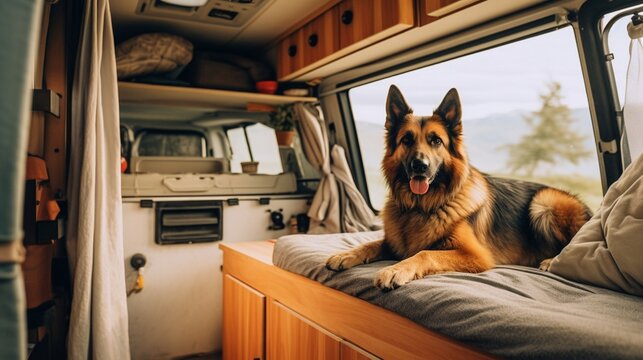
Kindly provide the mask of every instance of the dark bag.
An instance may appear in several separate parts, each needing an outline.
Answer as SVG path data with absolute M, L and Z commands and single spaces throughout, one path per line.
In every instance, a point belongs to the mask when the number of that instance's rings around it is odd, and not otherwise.
M 208 52 L 196 52 L 193 60 L 184 71 L 183 79 L 198 87 L 244 91 L 255 91 L 255 82 L 266 80 L 274 80 L 274 73 L 272 69 L 264 63 L 250 59 L 246 57 L 238 55 L 226 53 Z

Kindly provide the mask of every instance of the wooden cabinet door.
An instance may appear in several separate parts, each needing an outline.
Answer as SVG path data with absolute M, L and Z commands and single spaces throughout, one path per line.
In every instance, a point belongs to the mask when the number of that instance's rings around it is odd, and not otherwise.
M 245 360 L 264 359 L 264 330 L 265 296 L 231 276 L 226 274 L 224 278 L 223 291 L 223 360 Z
M 421 0 L 419 3 L 419 22 L 420 26 L 423 26 L 442 17 L 466 8 L 481 2 L 485 0 Z
M 340 345 L 341 339 L 318 327 L 278 302 L 271 300 L 267 304 L 266 351 L 268 360 L 289 360 L 312 359 L 322 359 L 333 360 L 340 359 Z
M 304 65 L 304 37 L 303 30 L 298 30 L 280 42 L 279 48 L 278 65 L 278 78 L 282 78 L 287 75 L 292 73 L 297 70 L 301 69 Z
M 339 50 L 338 21 L 338 11 L 337 7 L 333 7 L 319 16 L 303 27 L 303 48 L 304 66 L 312 64 L 334 53 Z
M 428 15 L 437 17 L 447 15 L 454 12 L 461 10 L 467 7 L 483 1 L 484 0 L 424 0 L 425 12 Z
M 346 341 L 342 341 L 340 345 L 340 360 L 378 360 L 379 358 L 356 346 Z
M 414 6 L 412 0 L 344 0 L 338 5 L 340 22 L 339 26 L 340 48 L 344 48 L 362 42 L 359 47 L 366 46 L 414 26 Z

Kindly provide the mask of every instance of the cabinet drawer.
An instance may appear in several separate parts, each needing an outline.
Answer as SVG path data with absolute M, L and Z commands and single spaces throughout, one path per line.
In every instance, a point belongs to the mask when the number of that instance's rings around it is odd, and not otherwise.
M 224 277 L 223 292 L 223 360 L 250 359 L 264 359 L 264 332 L 265 304 L 266 300 L 265 296 L 231 276 L 226 274 Z
M 282 78 L 287 75 L 297 70 L 301 69 L 304 65 L 304 37 L 303 30 L 300 29 L 281 41 L 279 45 L 278 78 Z
M 354 45 L 355 49 L 365 46 L 410 28 L 414 26 L 414 8 L 412 0 L 374 0 L 370 1 L 356 0 L 344 0 L 338 5 L 339 13 L 339 20 L 340 48 L 343 49 Z
M 378 360 L 379 358 L 372 354 L 346 341 L 342 340 L 340 347 L 340 360 Z
M 304 66 L 310 65 L 320 60 L 333 54 L 339 50 L 339 38 L 337 29 L 338 25 L 338 8 L 334 7 L 319 16 L 303 27 L 303 58 Z
M 341 339 L 320 328 L 308 320 L 276 301 L 272 300 L 267 303 L 266 352 L 267 360 L 294 360 L 305 359 L 336 360 L 340 359 L 340 347 Z

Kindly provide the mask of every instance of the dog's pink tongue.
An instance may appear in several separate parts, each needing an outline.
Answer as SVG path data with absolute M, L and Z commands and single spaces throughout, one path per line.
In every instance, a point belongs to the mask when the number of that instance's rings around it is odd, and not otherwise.
M 411 179 L 409 184 L 411 191 L 415 194 L 421 195 L 424 194 L 428 191 L 429 187 L 429 182 L 428 178 L 414 178 L 412 179 Z

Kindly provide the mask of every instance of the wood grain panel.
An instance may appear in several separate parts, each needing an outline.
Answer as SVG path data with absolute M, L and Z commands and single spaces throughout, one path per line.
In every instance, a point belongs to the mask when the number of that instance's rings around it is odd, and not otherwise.
M 293 66 L 284 58 L 285 42 L 280 42 L 279 54 L 278 77 L 280 81 L 290 80 L 365 47 L 369 46 L 403 31 L 412 28 L 415 24 L 415 4 L 413 0 L 345 0 L 321 14 L 298 30 L 303 32 L 304 53 L 303 67 Z M 353 18 L 349 25 L 340 22 L 340 15 L 346 11 L 352 11 Z M 314 46 L 309 45 L 309 39 L 315 33 L 318 37 L 318 44 Z
M 267 359 L 272 360 L 286 360 L 315 359 L 336 360 L 340 358 L 340 345 L 341 339 L 321 329 L 278 302 L 270 299 L 267 306 L 267 326 L 266 330 L 267 354 Z
M 296 102 L 315 102 L 319 99 L 312 97 L 302 97 L 266 94 L 259 93 L 198 88 L 126 82 L 118 82 L 119 90 L 119 99 L 121 103 L 171 105 L 179 107 L 193 107 L 233 109 L 245 110 L 248 103 L 256 103 L 275 106 Z
M 440 18 L 469 7 L 481 2 L 485 0 L 421 0 L 418 2 L 419 8 L 419 25 L 423 26 L 432 22 Z
M 270 298 L 275 300 L 338 337 L 346 340 L 381 358 L 390 359 L 494 359 L 489 355 L 478 351 L 424 327 L 390 311 L 323 285 L 317 282 L 274 266 L 271 260 L 274 245 L 266 240 L 253 242 L 219 244 L 224 254 L 224 272 L 233 275 Z M 382 324 L 386 324 L 386 331 L 382 331 Z
M 379 358 L 356 346 L 346 341 L 342 341 L 340 345 L 340 360 L 378 360 Z
M 230 360 L 264 359 L 265 296 L 227 274 L 224 276 L 223 293 L 223 304 L 225 311 L 223 311 L 223 359 Z
M 44 157 L 48 169 L 50 186 L 55 199 L 60 201 L 66 199 L 67 168 L 67 126 L 68 122 L 67 105 L 69 101 L 67 81 L 67 61 L 65 48 L 67 48 L 65 33 L 66 23 L 66 3 L 62 1 L 52 6 L 51 11 L 45 58 L 44 83 L 47 88 L 61 95 L 59 118 L 46 112 L 45 117 Z
M 373 15 L 375 11 L 375 4 L 381 2 L 381 0 L 366 1 L 354 0 L 344 0 L 339 5 L 339 9 L 340 23 L 339 27 L 340 35 L 340 48 L 344 48 L 352 44 L 367 38 L 375 33 L 375 24 L 378 19 L 374 19 Z M 344 22 L 342 17 L 348 16 L 348 12 L 352 13 L 352 20 L 348 25 Z
M 310 65 L 334 53 L 339 50 L 338 20 L 338 7 L 333 7 L 303 27 L 303 38 L 304 46 L 303 57 L 304 65 Z M 310 41 L 316 36 L 316 45 Z
M 413 1 L 405 0 L 374 0 L 370 1 L 356 0 L 346 0 L 339 4 L 340 30 L 340 48 L 345 48 L 368 38 L 379 33 L 378 40 L 414 26 L 414 14 Z M 344 18 L 352 13 L 352 21 L 347 24 Z
M 279 49 L 277 72 L 278 78 L 281 78 L 286 75 L 300 69 L 304 66 L 304 40 L 303 30 L 298 30 L 280 42 Z
M 301 29 L 305 25 L 311 21 L 316 18 L 321 14 L 334 7 L 343 0 L 325 0 L 318 2 L 322 4 L 318 8 L 307 15 L 302 17 L 279 35 L 274 40 L 267 44 L 265 50 L 272 48 L 277 45 L 283 40 L 290 35 L 296 31 Z
M 43 9 L 38 48 L 34 72 L 33 89 L 43 89 L 44 68 L 46 44 L 49 27 L 51 4 L 45 3 Z M 28 147 L 27 152 L 32 155 L 43 157 L 44 149 L 45 115 L 43 111 L 32 111 L 29 134 Z

